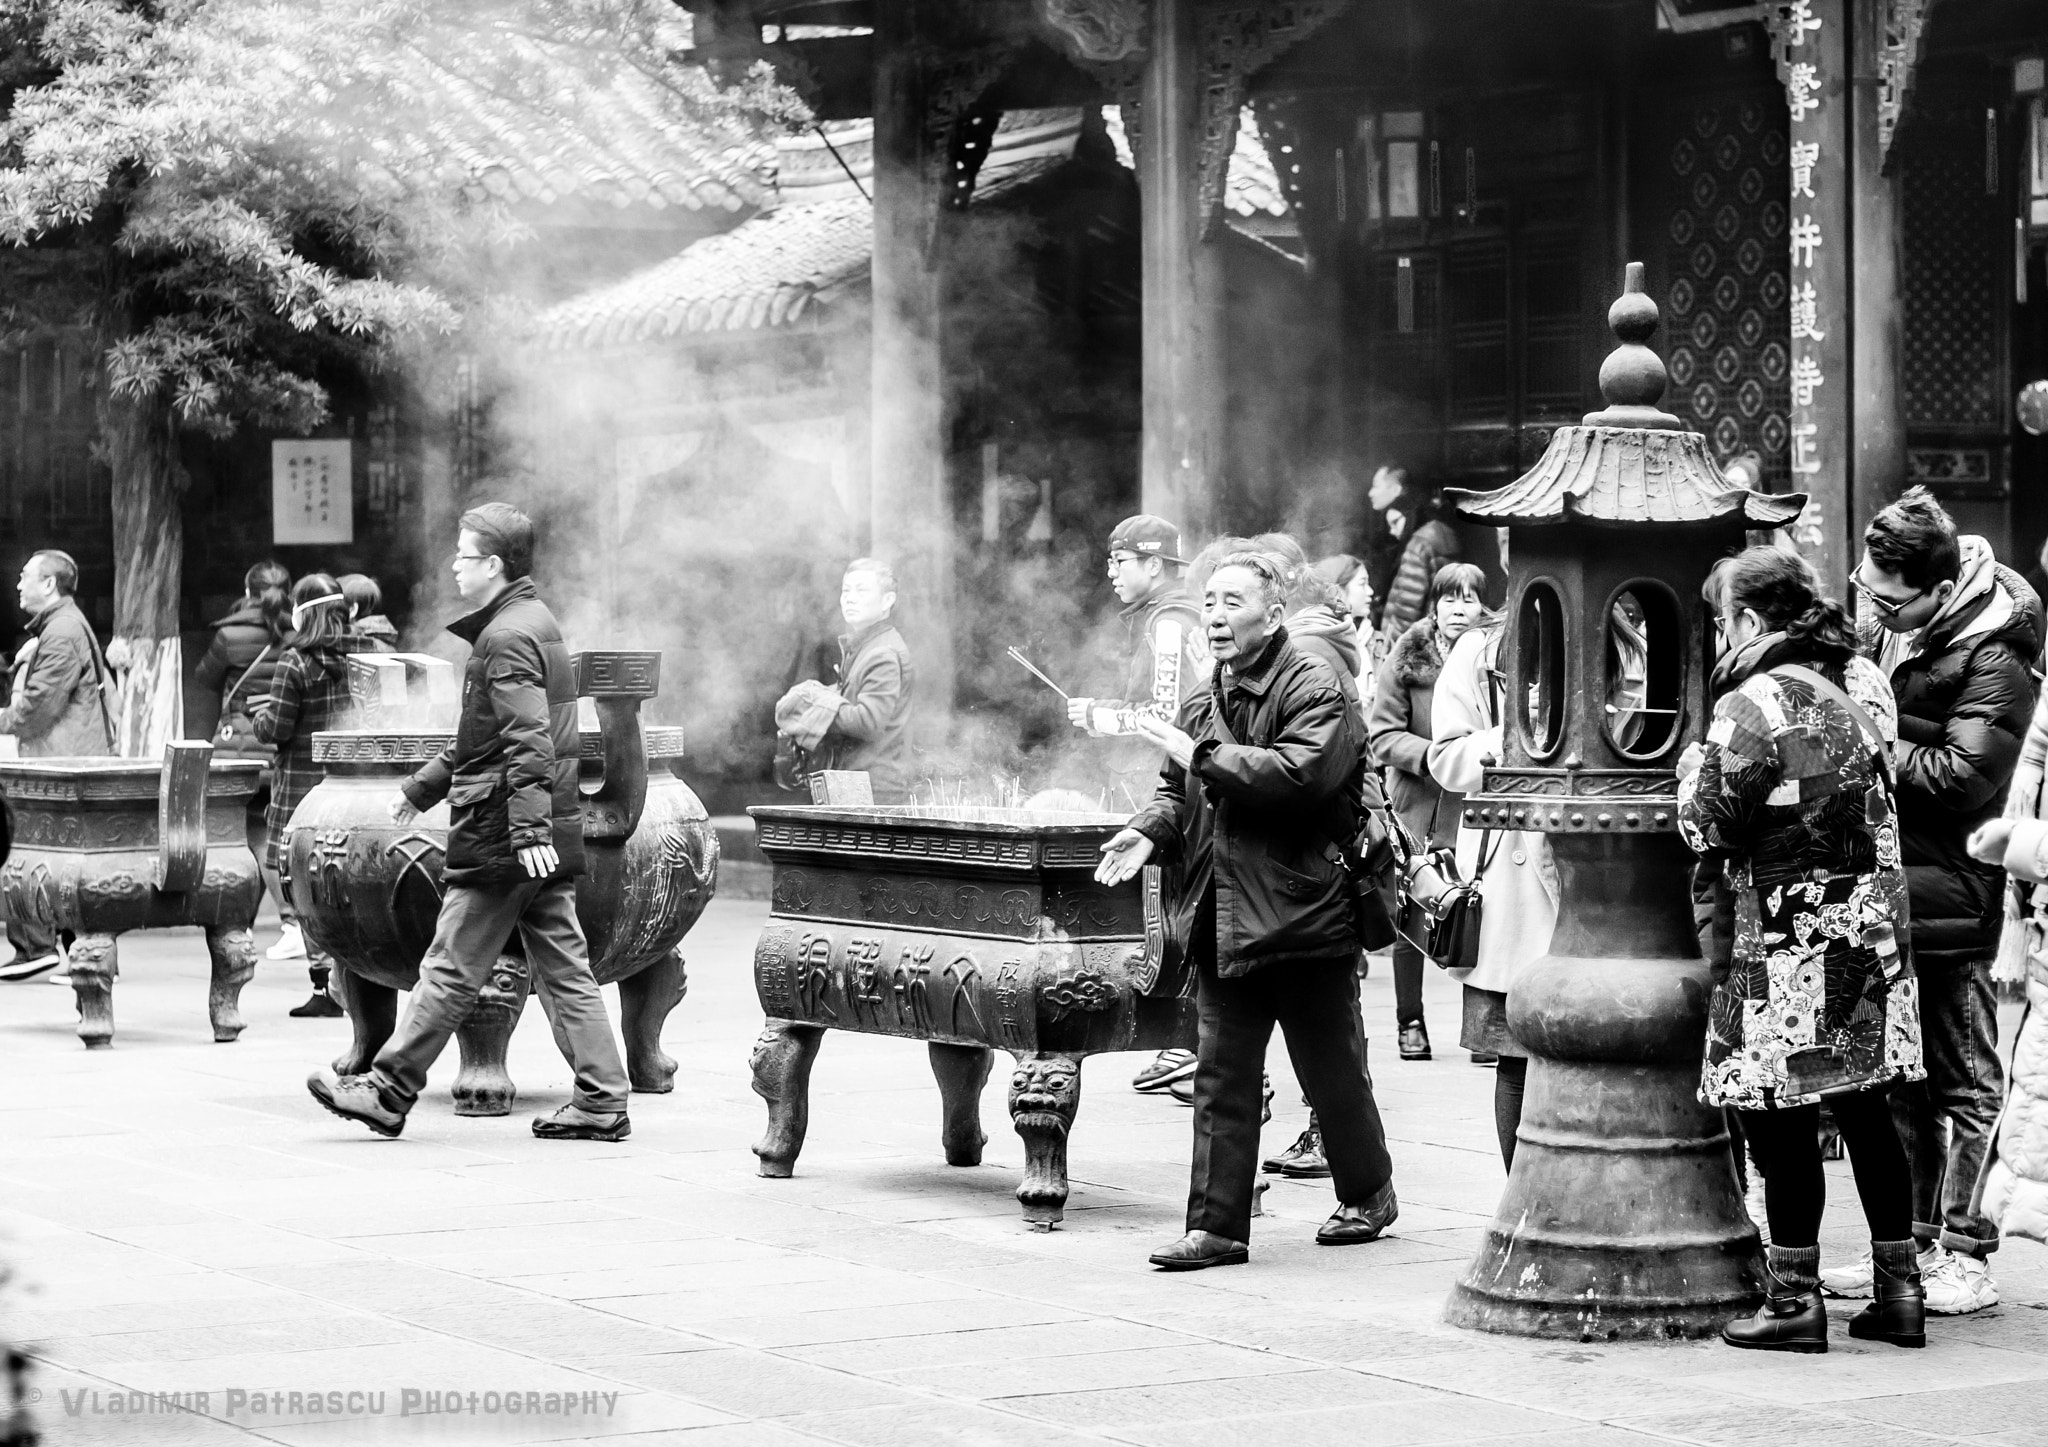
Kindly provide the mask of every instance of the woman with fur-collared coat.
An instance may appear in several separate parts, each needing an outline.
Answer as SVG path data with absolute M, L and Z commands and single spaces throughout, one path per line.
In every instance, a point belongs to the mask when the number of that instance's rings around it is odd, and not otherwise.
M 1477 966 L 1460 972 L 1464 989 L 1460 1044 L 1480 1063 L 1496 1063 L 1495 1118 L 1503 1161 L 1512 1166 L 1528 1056 L 1507 1029 L 1507 1000 L 1519 970 L 1548 951 L 1557 913 L 1558 879 L 1547 835 L 1533 831 L 1484 831 L 1459 827 L 1456 856 L 1461 878 L 1479 880 L 1483 904 Z M 1462 795 L 1481 788 L 1485 766 L 1502 758 L 1502 732 L 1499 720 L 1501 625 L 1468 630 L 1453 646 L 1432 694 L 1432 742 L 1426 758 L 1431 777 L 1446 791 Z
M 1430 587 L 1425 614 L 1400 636 L 1380 668 L 1368 720 L 1371 745 L 1376 759 L 1386 768 L 1389 801 L 1408 834 L 1425 849 L 1450 848 L 1455 842 L 1462 795 L 1446 793 L 1429 774 L 1427 754 L 1432 743 L 1433 696 L 1446 656 L 1464 634 L 1487 617 L 1482 595 L 1485 574 L 1474 565 L 1453 563 L 1440 568 Z M 1421 998 L 1427 957 L 1404 936 L 1392 947 L 1399 1049 L 1402 1059 L 1427 1060 L 1432 1057 Z

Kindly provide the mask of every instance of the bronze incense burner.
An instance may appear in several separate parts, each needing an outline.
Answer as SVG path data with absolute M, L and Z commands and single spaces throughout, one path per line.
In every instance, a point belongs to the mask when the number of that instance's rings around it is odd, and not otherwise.
M 752 1056 L 754 1088 L 769 1104 L 768 1130 L 755 1150 L 763 1177 L 791 1176 L 807 1130 L 809 1072 L 828 1028 L 926 1041 L 942 1104 L 941 1140 L 949 1165 L 978 1165 L 985 1142 L 978 1107 L 996 1048 L 1014 1055 L 1008 1105 L 1028 1158 L 1018 1195 L 1027 1222 L 1046 1230 L 1062 1219 L 1067 1194 L 1066 1145 L 1080 1097 L 1080 1061 L 1093 1053 L 1194 1046 L 1196 1027 L 1191 978 L 1167 968 L 1155 869 L 1140 883 L 1105 888 L 1091 877 L 1101 845 L 1126 822 L 1119 816 L 970 808 L 770 806 L 755 808 L 760 846 L 773 865 L 771 918 L 756 947 L 755 980 L 767 1023 Z
M 685 749 L 680 728 L 642 726 L 638 704 L 658 691 L 659 653 L 585 653 L 576 655 L 579 694 L 595 699 L 601 727 L 581 734 L 586 870 L 576 881 L 577 908 L 599 984 L 619 983 L 628 1071 L 635 1092 L 671 1091 L 677 1064 L 660 1049 L 661 1027 L 688 987 L 679 944 L 700 916 L 715 888 L 719 847 L 703 805 L 678 773 Z M 334 957 L 337 983 L 354 1027 L 354 1041 L 334 1067 L 341 1074 L 365 1070 L 396 1027 L 396 995 L 415 986 L 420 962 L 433 938 L 441 900 L 449 811 L 444 803 L 401 826 L 387 812 L 404 779 L 440 752 L 453 735 L 440 731 L 345 730 L 317 734 L 314 750 L 327 775 L 292 814 L 286 852 L 287 885 L 309 938 Z M 516 1091 L 504 1067 L 507 1047 L 530 983 L 515 935 L 458 1037 L 463 1062 L 453 1090 L 457 1115 L 501 1115 L 510 1112 Z
M 213 968 L 208 1004 L 214 1040 L 231 1043 L 243 1030 L 238 995 L 256 967 L 252 929 L 263 885 L 246 837 L 246 806 L 258 787 L 263 765 L 253 760 L 211 761 L 211 742 L 172 742 L 162 763 L 108 757 L 25 760 L 0 763 L 0 778 L 15 817 L 14 851 L 0 872 L 0 892 L 11 915 L 74 934 L 67 966 L 80 1017 L 78 1034 L 88 1047 L 110 1046 L 113 1038 L 112 987 L 118 972 L 117 936 L 130 930 L 185 925 L 203 928 Z

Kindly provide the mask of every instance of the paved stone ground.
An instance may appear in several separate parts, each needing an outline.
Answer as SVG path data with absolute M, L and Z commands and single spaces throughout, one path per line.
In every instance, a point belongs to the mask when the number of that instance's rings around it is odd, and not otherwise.
M 1322 1185 L 1276 1184 L 1248 1267 L 1172 1277 L 1149 1271 L 1144 1254 L 1178 1233 L 1188 1154 L 1188 1112 L 1126 1088 L 1136 1056 L 1091 1061 L 1071 1155 L 1076 1187 L 1064 1230 L 1029 1234 L 1012 1198 L 1023 1156 L 991 1082 L 987 1165 L 949 1170 L 938 1156 L 936 1096 L 920 1049 L 903 1042 L 832 1036 L 817 1064 L 810 1140 L 795 1180 L 759 1180 L 748 1149 L 762 1122 L 745 1063 L 758 1023 L 747 963 L 765 905 L 719 901 L 690 940 L 691 991 L 666 1033 L 682 1066 L 675 1095 L 634 1100 L 635 1136 L 619 1146 L 535 1142 L 525 1118 L 566 1098 L 567 1073 L 532 1009 L 512 1052 L 522 1109 L 512 1119 L 460 1120 L 449 1114 L 452 1051 L 400 1142 L 379 1141 L 316 1110 L 299 1082 L 343 1043 L 345 1023 L 287 1020 L 306 988 L 302 970 L 266 965 L 243 999 L 251 1026 L 238 1045 L 211 1044 L 203 1010 L 205 953 L 195 934 L 127 938 L 114 1050 L 88 1054 L 75 1039 L 68 990 L 0 984 L 0 1243 L 27 1280 L 0 1332 L 32 1344 L 39 1419 L 51 1443 L 230 1444 L 617 1442 L 642 1447 L 751 1447 L 757 1444 L 1206 1444 L 1685 1443 L 1837 1447 L 1942 1441 L 2048 1445 L 2048 1250 L 2013 1242 L 1997 1259 L 2003 1307 L 1934 1325 L 1926 1352 L 1863 1347 L 1840 1330 L 1826 1358 L 1744 1357 L 1712 1343 L 1621 1347 L 1526 1342 L 1451 1331 L 1437 1317 L 1502 1184 L 1490 1120 L 1491 1077 L 1454 1050 L 1455 988 L 1430 980 L 1441 1058 L 1423 1065 L 1393 1059 L 1390 982 L 1376 970 L 1366 1005 L 1403 1208 L 1394 1237 L 1363 1249 L 1316 1249 L 1310 1235 L 1331 1204 Z M 109 1415 L 120 1391 L 209 1393 L 210 1414 Z M 384 1414 L 348 1417 L 317 1400 L 272 1412 L 270 1393 L 382 1392 Z M 486 1414 L 491 1392 L 577 1393 L 575 1415 Z M 1837 1175 L 1825 1246 L 1849 1253 L 1860 1233 L 1846 1176 Z M 1276 1048 L 1279 1106 L 1268 1147 L 1290 1140 L 1305 1116 Z M 459 1394 L 465 1410 L 400 1416 L 405 1390 Z

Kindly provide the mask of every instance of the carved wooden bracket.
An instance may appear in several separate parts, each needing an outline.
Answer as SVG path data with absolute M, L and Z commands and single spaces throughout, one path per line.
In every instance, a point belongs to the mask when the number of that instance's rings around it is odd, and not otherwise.
M 1878 139 L 1881 157 L 1888 162 L 1894 136 L 1907 106 L 1921 52 L 1924 27 L 1935 0 L 1884 0 L 1882 11 L 1883 31 L 1879 48 Z
M 1208 240 L 1219 224 L 1240 112 L 1253 75 L 1347 8 L 1349 0 L 1269 0 L 1265 3 L 1202 4 L 1197 11 L 1197 41 L 1201 79 L 1197 204 L 1201 215 L 1200 235 Z

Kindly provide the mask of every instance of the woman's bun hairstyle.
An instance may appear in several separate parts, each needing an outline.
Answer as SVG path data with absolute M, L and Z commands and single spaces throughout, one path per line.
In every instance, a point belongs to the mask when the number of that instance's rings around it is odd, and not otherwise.
M 1857 652 L 1857 638 L 1841 601 L 1824 595 L 1818 575 L 1802 556 L 1771 546 L 1757 546 L 1738 554 L 1725 576 L 1726 602 L 1730 611 L 1747 608 L 1759 614 L 1769 631 L 1782 632 L 1803 654 L 1822 661 L 1845 662 Z

